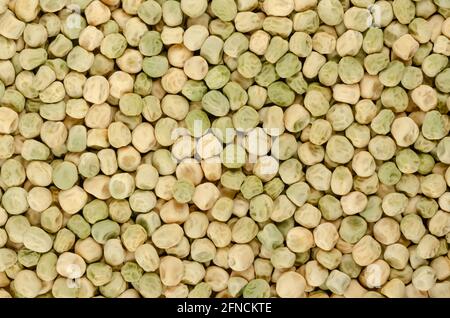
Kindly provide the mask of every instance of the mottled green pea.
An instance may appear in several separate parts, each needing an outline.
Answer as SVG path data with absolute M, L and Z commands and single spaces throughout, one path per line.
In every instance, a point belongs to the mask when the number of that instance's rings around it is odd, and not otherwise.
M 435 165 L 435 161 L 433 157 L 429 154 L 424 153 L 426 154 L 421 153 L 423 154 L 419 154 L 420 162 L 419 169 L 418 167 L 418 172 L 423 175 L 427 175 L 427 174 L 431 173 Z
M 158 275 L 154 273 L 146 273 L 142 275 L 142 276 L 136 284 L 136 287 L 143 297 L 148 298 L 157 298 L 161 295 L 162 291 L 162 284 L 160 279 Z
M 143 270 L 137 263 L 133 262 L 126 262 L 121 268 L 121 274 L 125 281 L 131 283 L 137 283 L 141 278 L 144 272 Z
M 60 57 L 61 58 L 65 56 L 72 50 L 73 46 L 73 45 L 72 41 L 62 34 L 58 34 L 55 39 L 51 42 L 48 48 L 49 52 L 56 57 Z
M 256 279 L 252 280 L 244 287 L 243 292 L 243 297 L 246 298 L 269 298 L 270 296 L 270 287 L 268 283 L 265 280 L 261 279 Z
M 302 94 L 306 92 L 307 90 L 308 84 L 304 78 L 301 72 L 299 72 L 293 76 L 288 78 L 286 82 L 291 89 L 296 93 L 298 94 Z
M 186 203 L 190 201 L 191 201 L 195 189 L 194 185 L 190 182 L 185 180 L 179 180 L 174 184 L 173 189 L 173 196 L 175 200 L 179 203 Z
M 144 34 L 141 38 L 139 44 L 139 51 L 145 56 L 153 56 L 157 55 L 161 52 L 163 47 L 163 42 L 162 44 L 160 33 L 155 31 L 148 31 L 144 33 Z
M 146 74 L 152 78 L 157 78 L 162 76 L 167 72 L 169 67 L 169 63 L 166 56 L 156 55 L 156 56 L 148 57 L 144 58 L 143 63 L 143 70 Z
M 347 56 L 342 58 L 339 62 L 338 67 L 338 73 L 341 80 L 346 84 L 354 84 L 359 82 L 362 78 L 364 74 L 364 70 L 362 66 L 357 59 Z
M 446 93 L 450 93 L 450 84 L 449 86 L 450 80 L 450 68 L 447 68 L 441 72 L 436 76 L 435 80 L 435 84 L 436 86 L 441 92 Z
M 257 235 L 258 240 L 260 241 L 262 245 L 266 247 L 267 249 L 272 250 L 282 245 L 284 240 L 284 238 L 282 234 L 279 230 L 274 224 L 271 223 L 264 226 L 264 227 Z
M 181 94 L 191 101 L 198 102 L 196 101 L 201 101 L 203 97 L 208 90 L 208 88 L 204 82 L 203 81 L 189 80 L 188 80 L 183 87 Z
M 25 107 L 25 97 L 18 91 L 13 88 L 9 87 L 4 91 L 3 95 L 0 99 L 0 104 L 3 106 L 9 107 L 10 108 L 18 113 L 20 113 Z
M 90 178 L 96 176 L 100 171 L 100 163 L 98 158 L 95 154 L 88 152 L 81 154 L 79 165 L 78 163 L 78 170 L 80 174 L 81 175 L 86 178 Z
M 69 230 L 65 228 L 64 228 L 59 231 L 58 232 L 55 238 L 53 245 L 54 250 L 58 253 L 61 253 L 69 251 L 74 246 L 76 238 L 74 234 Z
M 384 162 L 380 167 L 378 171 L 378 177 L 380 181 L 384 184 L 389 185 L 394 185 L 400 181 L 401 176 L 401 172 L 393 162 Z
M 11 187 L 6 190 L 1 198 L 1 202 L 4 208 L 9 214 L 16 215 L 24 213 L 29 207 L 27 199 L 27 191 L 20 187 Z
M 209 284 L 204 282 L 202 282 L 198 284 L 189 292 L 188 298 L 208 298 L 211 296 L 212 292 L 211 288 Z
M 304 32 L 296 32 L 290 37 L 289 42 L 289 50 L 293 53 L 299 57 L 306 57 L 311 53 L 312 49 L 312 41 L 311 36 Z M 300 14 L 302 13 L 297 13 Z
M 19 60 L 21 65 L 23 69 L 28 70 L 32 70 L 38 67 L 46 62 L 47 58 L 47 53 L 45 49 L 41 48 L 33 49 L 29 48 L 21 51 L 19 55 Z
M 204 95 L 202 99 L 202 106 L 205 111 L 217 117 L 225 116 L 229 112 L 230 106 L 228 99 L 219 91 L 215 90 L 211 90 Z
M 341 263 L 339 265 L 339 270 L 345 273 L 352 278 L 357 278 L 359 275 L 362 269 L 358 264 L 356 264 L 351 254 L 344 254 L 341 259 Z
M 73 163 L 65 161 L 59 164 L 53 169 L 52 178 L 53 183 L 61 190 L 67 190 L 73 187 L 78 180 L 78 174 L 77 167 Z
M 189 112 L 185 118 L 185 122 L 190 134 L 195 137 L 201 137 L 210 127 L 211 126 L 210 121 L 207 115 L 204 111 L 197 109 Z
M 264 222 L 268 220 L 269 220 L 273 207 L 273 201 L 268 195 L 264 194 L 259 194 L 251 199 L 250 202 L 249 211 L 251 218 L 257 222 Z
M 340 1 L 336 0 L 323 0 L 318 3 L 317 12 L 320 18 L 324 23 L 328 25 L 333 26 L 337 25 L 342 22 L 344 14 L 344 10 Z
M 82 211 L 84 219 L 87 221 L 91 224 L 95 224 L 99 221 L 106 219 L 108 216 L 108 207 L 107 205 L 104 201 L 96 199 L 90 202 L 83 207 L 83 211 Z
M 264 192 L 269 195 L 272 199 L 276 199 L 283 191 L 285 186 L 281 179 L 279 178 L 275 178 L 264 184 Z
M 123 95 L 122 96 L 119 101 L 119 106 L 120 110 L 124 115 L 129 116 L 137 116 L 141 114 L 143 107 L 144 102 L 143 101 L 142 97 L 137 94 L 133 93 L 127 93 Z
M 427 198 L 420 198 L 416 205 L 417 212 L 424 218 L 427 219 L 431 218 L 435 215 L 438 210 L 438 205 L 435 200 Z
M 143 214 L 139 214 L 136 219 L 136 223 L 142 226 L 146 231 L 149 237 L 150 236 L 151 236 L 157 228 L 158 229 L 161 225 L 161 221 L 158 214 L 155 212 L 150 212 Z
M 118 297 L 121 293 L 125 291 L 127 285 L 126 283 L 119 272 L 113 272 L 112 277 L 109 283 L 105 284 L 107 285 L 100 286 L 99 290 L 102 295 L 108 298 L 114 298 Z
M 319 27 L 320 23 L 319 16 L 316 11 L 311 10 L 307 10 L 305 11 L 296 13 L 293 18 L 293 27 L 295 31 L 298 31 L 303 32 L 307 34 L 311 34 L 315 32 L 316 32 Z
M 412 150 L 408 148 L 407 148 L 400 150 L 396 155 L 396 163 L 399 170 L 403 173 L 415 173 L 418 169 L 420 164 L 420 160 L 418 155 Z
M 228 82 L 223 88 L 223 92 L 228 99 L 229 101 L 231 110 L 235 110 L 238 109 L 246 104 L 249 100 L 249 96 L 246 91 L 242 88 L 242 86 L 235 82 Z
M 381 101 L 383 105 L 387 108 L 392 110 L 396 113 L 406 110 L 408 103 L 408 96 L 406 92 L 403 88 L 398 86 L 394 87 L 384 88 L 381 97 Z
M 89 224 L 81 215 L 77 214 L 72 216 L 71 216 L 69 220 L 68 219 L 67 228 L 69 229 L 80 238 L 83 239 L 88 238 L 91 233 L 91 228 Z
M 386 109 L 382 109 L 372 121 L 370 126 L 373 131 L 378 134 L 385 135 L 389 133 L 391 128 L 392 122 L 393 122 L 395 117 L 394 113 L 390 110 Z
M 391 87 L 398 85 L 403 77 L 403 74 L 405 67 L 403 63 L 399 61 L 391 61 L 386 68 L 379 73 L 379 79 L 380 81 L 384 86 Z
M 223 186 L 229 189 L 234 190 L 240 190 L 241 186 L 244 181 L 245 177 L 244 173 L 239 169 L 235 169 L 237 170 L 228 170 L 224 172 L 221 176 L 220 181 Z
M 100 50 L 101 53 L 105 56 L 111 59 L 115 59 L 120 57 L 124 52 L 127 46 L 127 42 L 125 37 L 119 33 L 112 33 L 105 36 L 101 43 Z
M 364 65 L 367 71 L 370 75 L 375 75 L 377 74 L 388 66 L 389 62 L 389 57 L 386 53 L 382 52 L 380 53 L 375 53 L 367 55 L 364 60 Z
M 268 96 L 271 101 L 275 104 L 279 106 L 285 107 L 289 106 L 293 103 L 295 98 L 295 94 L 286 83 L 279 81 L 273 83 L 268 86 Z
M 372 27 L 367 30 L 367 31 L 364 37 L 362 47 L 364 51 L 368 54 L 376 53 L 381 51 L 383 47 L 383 32 L 381 29 Z
M 360 240 L 365 234 L 367 230 L 367 223 L 361 216 L 349 216 L 344 218 L 341 223 L 339 230 L 340 237 L 345 241 L 352 244 Z
M 274 65 L 270 63 L 266 62 L 262 64 L 262 66 L 260 72 L 256 75 L 255 80 L 257 84 L 264 87 L 268 87 L 270 84 L 274 82 L 280 78 L 277 73 Z
M 7 159 L 2 165 L 0 169 L 0 177 L 2 181 L 5 185 L 9 187 L 16 186 L 20 186 L 24 182 L 26 177 L 25 170 L 22 164 L 17 160 L 11 159 Z
M 27 268 L 32 267 L 37 265 L 40 257 L 40 253 L 31 250 L 27 248 L 22 248 L 17 252 L 18 261 L 20 264 Z
M 209 36 L 204 42 L 200 50 L 200 56 L 204 57 L 209 64 L 219 64 L 222 58 L 223 52 L 223 40 L 216 36 Z
M 318 78 L 320 82 L 321 83 L 326 86 L 331 86 L 336 83 L 339 74 L 338 73 L 338 69 L 339 67 L 337 63 L 333 61 L 328 61 L 321 67 L 318 74 Z
M 137 13 L 140 19 L 149 25 L 154 25 L 158 23 L 161 19 L 162 17 L 162 10 L 160 5 L 157 1 L 151 0 L 149 0 L 141 3 L 138 8 Z
M 393 11 L 395 16 L 400 23 L 405 24 L 409 24 L 413 19 L 415 15 L 415 6 L 413 1 L 409 0 L 394 0 L 392 4 Z
M 243 77 L 248 78 L 252 78 L 259 74 L 262 69 L 262 65 L 260 60 L 258 56 L 251 52 L 245 52 L 239 56 L 237 69 L 238 71 Z
M 279 36 L 275 36 L 270 40 L 269 45 L 264 55 L 264 56 L 266 60 L 267 61 L 271 63 L 276 63 L 284 54 L 288 52 L 289 48 L 289 42 L 281 37 Z
M 225 85 L 229 80 L 231 75 L 229 70 L 226 66 L 222 65 L 218 65 L 210 69 L 206 75 L 205 79 L 204 80 L 209 89 L 219 89 L 225 86 Z
M 293 26 L 293 22 L 291 19 L 284 17 L 277 17 L 269 16 L 264 19 L 263 26 L 262 25 L 263 29 L 264 30 L 273 36 L 279 35 L 280 36 L 284 38 L 286 38 L 291 34 Z
M 242 54 L 248 50 L 249 45 L 249 41 L 247 37 L 243 34 L 238 32 L 236 32 L 232 34 L 225 40 L 224 45 L 224 53 L 231 57 L 236 58 L 237 58 Z
M 230 22 L 223 21 L 219 19 L 213 19 L 209 24 L 209 30 L 210 34 L 219 36 L 222 40 L 226 40 L 227 39 L 232 35 L 235 30 L 234 23 Z
M 53 206 L 41 212 L 40 223 L 43 229 L 50 233 L 55 233 L 60 230 L 63 223 L 63 215 L 57 207 Z
M 56 270 L 56 266 L 57 260 L 58 258 L 56 254 L 52 252 L 47 252 L 49 253 L 42 254 L 40 257 L 36 267 L 36 273 L 38 277 L 42 280 L 47 282 L 50 281 L 54 280 L 58 275 L 57 271 Z
M 448 62 L 448 57 L 441 54 L 433 53 L 429 55 L 423 60 L 422 67 L 422 69 L 423 73 L 429 77 L 435 77 L 447 66 Z
M 142 226 L 138 224 L 133 224 L 135 225 L 130 225 L 121 236 L 124 245 L 128 251 L 133 252 L 141 245 L 145 242 L 147 238 L 147 234 L 146 230 Z
M 343 212 L 342 207 L 339 200 L 333 196 L 331 195 L 327 194 L 325 195 L 319 199 L 318 206 L 319 210 L 321 211 L 322 215 L 325 220 L 332 221 L 336 220 L 343 215 Z
M 91 230 L 92 236 L 98 243 L 102 244 L 106 243 L 107 240 L 118 237 L 120 233 L 120 227 L 117 223 L 110 220 L 104 220 L 96 223 L 92 226 Z
M 244 180 L 240 188 L 241 192 L 245 198 L 249 200 L 257 195 L 261 194 L 263 191 L 263 185 L 261 181 L 258 177 L 254 176 L 247 176 Z
M 401 219 L 400 225 L 400 229 L 405 238 L 417 244 L 420 240 L 426 233 L 426 229 L 424 225 L 420 216 L 416 214 L 408 214 Z
M 232 21 L 235 17 L 237 13 L 237 7 L 235 1 L 231 0 L 213 0 L 211 3 L 211 9 L 215 16 L 216 15 L 220 20 L 225 21 Z
M 247 156 L 245 150 L 245 149 L 238 145 L 234 144 L 229 144 L 231 145 L 226 146 L 221 154 L 221 159 L 224 166 L 231 169 L 234 169 L 242 167 L 245 164 Z
M 98 263 L 93 263 L 88 265 L 86 271 L 86 276 L 89 280 L 95 286 L 101 286 L 106 284 L 110 282 L 112 278 L 113 270 L 112 272 L 112 267 L 102 262 L 96 262 Z
M 232 119 L 233 125 L 237 130 L 246 132 L 254 128 L 258 125 L 259 121 L 259 117 L 258 113 L 254 108 L 247 106 L 242 106 L 237 112 L 233 114 Z
M 17 256 L 16 252 L 11 249 L 7 248 L 0 248 L 0 269 L 3 272 L 15 264 L 17 260 Z
M 276 62 L 275 68 L 278 75 L 282 78 L 287 78 L 292 76 L 299 72 L 301 68 L 301 63 L 299 59 L 295 54 L 291 53 L 287 53 Z
M 426 113 L 423 121 L 421 130 L 424 137 L 430 140 L 439 140 L 446 136 L 448 133 L 447 125 L 445 119 L 437 110 L 433 110 Z
M 368 222 L 375 222 L 380 219 L 383 213 L 381 206 L 382 200 L 382 199 L 377 196 L 373 195 L 368 197 L 368 202 L 366 207 L 364 211 L 360 213 L 360 217 L 361 216 Z

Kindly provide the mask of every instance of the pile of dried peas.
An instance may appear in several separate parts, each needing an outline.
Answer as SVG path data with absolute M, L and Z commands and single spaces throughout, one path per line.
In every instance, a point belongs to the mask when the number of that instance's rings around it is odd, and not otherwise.
M 0 0 L 0 297 L 312 297 L 450 297 L 450 136 L 450 0 Z

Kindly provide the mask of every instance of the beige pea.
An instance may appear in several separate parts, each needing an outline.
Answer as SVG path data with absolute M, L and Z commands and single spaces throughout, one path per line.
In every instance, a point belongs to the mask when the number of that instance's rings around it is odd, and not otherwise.
M 183 237 L 184 233 L 182 227 L 177 224 L 164 224 L 155 231 L 152 236 L 152 241 L 156 247 L 160 248 L 165 249 L 172 247 L 176 245 L 180 242 Z
M 86 270 L 86 264 L 82 257 L 74 253 L 69 252 L 65 252 L 60 255 L 57 262 L 56 267 L 57 272 L 62 276 L 67 278 L 74 279 L 82 277 Z
M 282 298 L 297 298 L 304 297 L 304 294 L 306 286 L 306 281 L 302 275 L 296 272 L 291 271 L 287 271 L 279 276 L 276 283 L 276 291 L 278 295 Z
M 321 224 L 315 228 L 313 232 L 315 244 L 320 248 L 326 251 L 330 251 L 335 245 L 339 239 L 339 235 L 336 228 L 332 223 L 327 222 Z
M 328 276 L 328 270 L 321 265 L 321 264 L 314 260 L 307 263 L 306 262 L 305 271 L 305 277 L 308 284 L 309 285 L 315 287 L 322 286 L 320 285 L 324 284 Z
M 375 239 L 379 242 L 383 244 L 388 245 L 395 243 L 400 239 L 401 234 L 399 225 L 397 221 L 392 218 L 384 217 L 376 222 L 373 228 L 373 232 Z
M 166 256 L 160 259 L 160 263 L 159 270 L 162 283 L 167 286 L 174 286 L 178 285 L 181 281 L 184 275 L 184 266 L 183 261 L 173 256 Z
M 183 70 L 188 77 L 194 80 L 203 80 L 208 72 L 208 64 L 204 58 L 200 56 L 194 56 L 190 58 L 184 63 L 184 65 Z
M 368 177 L 372 175 L 375 171 L 376 167 L 375 161 L 372 155 L 367 151 L 361 151 L 357 153 L 353 156 L 352 163 L 352 168 L 358 176 L 363 177 Z
M 389 277 L 390 269 L 389 265 L 383 260 L 377 260 L 371 264 L 366 267 L 361 273 L 360 277 L 362 284 L 369 288 L 378 288 L 384 285 L 387 281 Z
M 252 265 L 254 260 L 254 256 L 253 251 L 250 245 L 246 244 L 236 244 L 232 245 L 228 253 L 228 264 L 232 270 L 239 271 L 243 271 L 248 269 Z
M 302 253 L 307 251 L 313 247 L 315 242 L 313 235 L 309 230 L 302 227 L 294 227 L 287 232 L 286 239 L 286 245 L 292 252 L 297 253 Z
M 201 210 L 205 211 L 211 209 L 219 197 L 220 193 L 216 186 L 212 183 L 208 182 L 199 185 L 196 187 L 192 198 L 193 203 Z
M 182 44 L 177 44 L 170 46 L 168 50 L 167 51 L 167 57 L 170 64 L 171 65 L 175 67 L 182 68 L 186 62 L 188 60 L 193 56 L 193 52 L 188 49 L 187 47 Z
M 341 200 L 340 200 L 343 211 L 348 215 L 352 215 L 360 213 L 366 208 L 368 201 L 366 195 L 358 191 L 353 191 L 341 197 Z
M 366 266 L 377 260 L 381 253 L 381 247 L 379 243 L 369 235 L 366 235 L 357 242 L 354 246 L 352 251 L 352 255 L 354 260 L 358 265 L 362 266 Z
M 107 99 L 110 93 L 109 89 L 110 89 L 109 83 L 108 83 L 107 79 L 102 76 L 92 76 L 87 79 L 83 89 L 83 98 L 87 101 L 94 104 L 100 104 L 104 103 Z
M 184 203 L 185 204 L 179 203 L 175 200 L 171 200 L 161 206 L 159 213 L 161 218 L 164 223 L 175 223 L 182 224 L 188 219 L 189 215 L 189 208 L 188 204 Z
M 133 91 L 133 87 L 134 81 L 131 75 L 125 72 L 121 71 L 116 71 L 110 76 L 108 80 L 110 87 L 110 96 L 119 99 L 125 94 Z
M 65 212 L 70 214 L 74 214 L 81 210 L 87 203 L 88 197 L 87 193 L 79 186 L 76 185 L 70 189 L 61 191 L 58 194 L 58 201 L 61 207 Z
M 391 132 L 398 146 L 404 147 L 408 147 L 414 143 L 417 139 L 419 135 L 419 129 L 417 125 L 411 118 L 407 117 L 401 117 L 395 119 L 392 124 L 391 128 Z
M 49 189 L 42 187 L 33 187 L 27 194 L 27 200 L 30 207 L 32 209 L 37 212 L 41 212 L 47 209 L 51 204 L 53 199 L 51 191 Z
M 167 93 L 174 94 L 178 94 L 182 89 L 187 80 L 187 77 L 183 70 L 176 68 L 170 68 L 163 76 L 161 79 L 161 83 L 162 87 Z
M 37 276 L 35 272 L 30 270 L 23 270 L 18 272 L 14 280 L 14 288 L 17 292 L 17 293 L 23 297 L 30 298 L 34 298 L 38 296 L 43 286 L 42 282 Z

